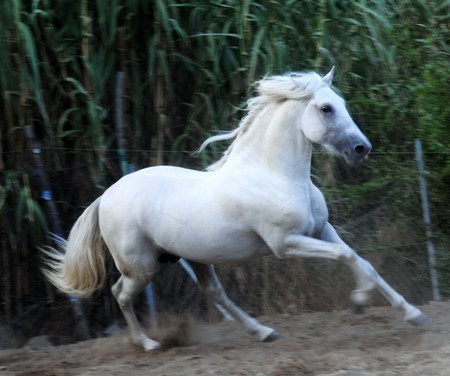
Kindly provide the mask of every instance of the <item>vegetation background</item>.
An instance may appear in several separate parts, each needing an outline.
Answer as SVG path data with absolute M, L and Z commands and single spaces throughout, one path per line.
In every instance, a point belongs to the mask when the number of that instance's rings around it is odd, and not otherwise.
M 47 231 L 65 236 L 83 209 L 123 174 L 154 164 L 171 164 L 200 169 L 218 158 L 227 145 L 216 143 L 195 159 L 191 154 L 205 138 L 217 132 L 234 128 L 244 113 L 240 110 L 251 93 L 251 84 L 261 76 L 291 71 L 314 70 L 324 75 L 334 64 L 337 68 L 334 84 L 346 99 L 356 122 L 372 141 L 374 149 L 368 164 L 353 170 L 317 148 L 314 167 L 314 179 L 328 197 L 332 219 L 342 235 L 412 302 L 422 303 L 431 298 L 427 256 L 413 140 L 423 140 L 435 243 L 437 248 L 439 281 L 444 296 L 450 293 L 450 207 L 448 196 L 450 185 L 450 109 L 448 105 L 450 84 L 450 0 L 304 0 L 300 1 L 252 0 L 94 0 L 65 1 L 49 0 L 1 0 L 0 9 L 0 211 L 0 324 L 27 335 L 66 331 L 79 318 L 69 302 L 46 283 L 40 271 L 39 245 L 52 244 Z M 351 283 L 343 266 L 321 260 L 303 260 L 287 263 L 270 258 L 231 268 L 218 269 L 230 296 L 252 314 L 347 308 Z M 158 311 L 188 309 L 203 314 L 207 311 L 193 284 L 179 265 L 163 266 L 154 283 Z M 81 304 L 90 331 L 98 331 L 121 318 L 107 290 L 92 300 Z M 373 304 L 385 304 L 375 296 Z M 116 276 L 111 266 L 111 280 Z

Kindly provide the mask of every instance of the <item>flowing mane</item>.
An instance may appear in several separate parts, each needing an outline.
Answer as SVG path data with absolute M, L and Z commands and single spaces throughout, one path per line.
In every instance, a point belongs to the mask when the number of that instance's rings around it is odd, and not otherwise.
M 235 139 L 224 153 L 221 159 L 209 166 L 206 170 L 211 171 L 219 169 L 226 161 L 229 155 L 240 135 L 244 133 L 250 126 L 257 115 L 268 103 L 279 102 L 287 99 L 302 100 L 308 100 L 313 94 L 318 89 L 326 84 L 319 75 L 313 72 L 293 72 L 282 75 L 267 76 L 256 82 L 252 85 L 255 89 L 256 95 L 248 100 L 246 109 L 247 115 L 240 121 L 239 126 L 230 132 L 213 136 L 206 139 L 200 147 L 199 153 L 211 143 L 224 140 Z

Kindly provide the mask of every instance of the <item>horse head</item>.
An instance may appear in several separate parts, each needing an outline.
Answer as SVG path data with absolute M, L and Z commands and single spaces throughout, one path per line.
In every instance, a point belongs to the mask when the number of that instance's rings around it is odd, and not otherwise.
M 313 93 L 304 110 L 300 127 L 305 137 L 314 143 L 319 144 L 336 154 L 342 157 L 349 164 L 354 164 L 364 160 L 367 156 L 371 149 L 371 144 L 367 138 L 360 130 L 352 119 L 346 107 L 345 102 L 331 87 L 334 72 L 334 68 L 322 78 L 323 85 Z

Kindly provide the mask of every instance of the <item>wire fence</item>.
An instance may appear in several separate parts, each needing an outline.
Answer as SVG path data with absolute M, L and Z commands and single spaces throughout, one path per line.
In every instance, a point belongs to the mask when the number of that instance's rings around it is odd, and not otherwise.
M 195 150 L 191 150 L 155 149 L 129 149 L 107 148 L 101 148 L 101 150 L 112 154 L 116 153 L 117 155 L 121 150 L 127 154 L 143 153 L 152 154 L 159 152 L 166 154 L 178 154 L 195 156 Z M 61 151 L 67 153 L 73 153 L 94 152 L 99 150 L 99 148 L 87 148 L 51 147 L 41 147 L 42 151 L 48 152 L 57 151 Z M 370 156 L 402 155 L 414 157 L 415 153 L 412 151 L 400 151 L 394 150 L 389 152 L 375 151 L 371 151 Z M 30 152 L 30 148 L 21 148 L 23 149 L 5 150 L 0 151 L 0 155 L 4 155 L 21 154 Z M 441 151 L 437 152 L 431 151 L 424 151 L 423 154 L 427 156 L 439 155 L 443 156 L 450 155 L 450 151 L 446 152 Z M 213 152 L 204 149 L 201 154 L 212 154 Z M 313 151 L 313 154 L 321 154 L 321 151 Z M 199 142 L 200 147 L 201 142 Z

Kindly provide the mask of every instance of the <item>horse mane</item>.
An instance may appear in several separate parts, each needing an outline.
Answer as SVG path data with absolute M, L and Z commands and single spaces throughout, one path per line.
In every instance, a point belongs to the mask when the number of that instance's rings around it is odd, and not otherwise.
M 314 92 L 326 84 L 319 75 L 313 72 L 292 72 L 281 75 L 267 76 L 257 81 L 251 86 L 255 88 L 256 95 L 248 100 L 245 110 L 248 114 L 243 117 L 239 124 L 239 126 L 232 131 L 210 137 L 204 141 L 198 150 L 199 153 L 211 143 L 224 140 L 235 139 L 218 161 L 207 167 L 207 171 L 214 171 L 223 166 L 240 136 L 248 129 L 262 109 L 268 104 L 282 101 L 287 99 L 302 100 L 306 100 L 310 99 Z

